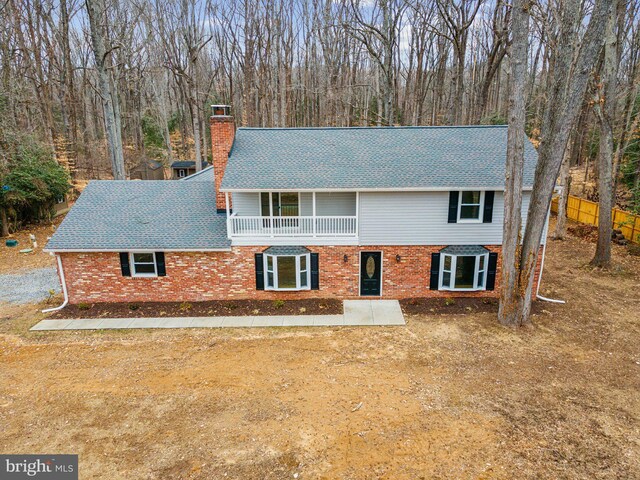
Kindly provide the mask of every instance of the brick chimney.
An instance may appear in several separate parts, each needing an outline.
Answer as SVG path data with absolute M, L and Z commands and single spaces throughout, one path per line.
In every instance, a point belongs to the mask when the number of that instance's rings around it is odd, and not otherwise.
M 226 211 L 225 194 L 219 191 L 228 161 L 228 156 L 234 141 L 235 131 L 235 125 L 233 116 L 231 114 L 231 107 L 227 105 L 212 105 L 212 114 L 210 118 L 210 125 L 212 152 L 212 161 L 214 173 L 217 212 L 221 213 Z M 230 203 L 229 208 L 232 208 Z

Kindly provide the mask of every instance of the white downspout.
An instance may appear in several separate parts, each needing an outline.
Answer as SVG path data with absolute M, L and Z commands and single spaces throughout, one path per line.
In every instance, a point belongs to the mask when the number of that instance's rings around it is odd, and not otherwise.
M 64 301 L 60 306 L 52 308 L 42 310 L 42 313 L 46 313 L 50 312 L 57 311 L 65 307 L 68 303 L 68 294 L 67 290 L 65 277 L 63 268 L 61 258 L 59 254 L 57 254 L 58 271 L 60 276 L 61 284 L 64 297 Z
M 544 264 L 546 249 L 546 241 L 543 246 L 543 250 L 540 270 L 538 280 L 536 291 L 536 297 L 541 300 L 548 302 L 562 304 L 567 303 L 564 300 L 552 299 L 544 297 L 539 294 Z

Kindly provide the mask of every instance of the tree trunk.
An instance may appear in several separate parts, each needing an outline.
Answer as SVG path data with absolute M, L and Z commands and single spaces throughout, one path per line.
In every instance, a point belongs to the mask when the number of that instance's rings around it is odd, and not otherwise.
M 106 62 L 107 53 L 106 49 L 102 21 L 105 15 L 105 8 L 103 0 L 85 0 L 89 19 L 93 49 L 98 75 L 99 88 L 103 109 L 108 151 L 112 167 L 112 172 L 115 180 L 126 180 L 121 134 L 120 123 L 116 102 L 118 101 Z
M 553 237 L 556 240 L 564 240 L 566 235 L 566 226 L 567 220 L 566 207 L 570 190 L 570 186 L 571 178 L 570 174 L 571 148 L 568 147 L 564 157 L 560 172 L 560 184 L 562 188 L 560 196 L 558 200 L 558 209 L 556 226 Z
M 512 40 L 509 65 L 511 77 L 511 87 L 509 93 L 509 114 L 504 202 L 504 215 L 502 257 L 502 284 L 498 317 L 500 324 L 514 326 L 519 324 L 522 301 L 518 280 L 519 253 L 522 212 L 522 196 L 526 113 L 525 108 L 525 98 L 528 46 L 529 20 L 529 0 L 514 0 L 512 11 Z
M 598 158 L 599 166 L 598 186 L 599 196 L 598 237 L 595 255 L 591 262 L 593 266 L 606 268 L 610 266 L 611 260 L 612 215 L 613 195 L 612 161 L 614 152 L 613 131 L 613 125 L 616 115 L 616 96 L 618 57 L 617 51 L 618 45 L 616 30 L 616 9 L 611 8 L 608 16 L 605 36 L 604 57 L 601 74 L 602 94 L 596 103 L 594 107 L 598 121 L 600 134 L 599 141 L 599 154 Z
M 579 8 L 577 0 L 569 0 L 567 10 L 562 19 L 561 33 L 554 65 L 542 127 L 542 138 L 539 149 L 539 158 L 529 207 L 520 263 L 520 285 L 524 292 L 524 297 L 519 323 L 529 323 L 536 263 L 543 232 L 549 209 L 551 198 L 571 129 L 578 116 L 586 88 L 597 57 L 602 47 L 607 16 L 612 6 L 612 0 L 600 0 L 596 3 L 583 39 L 579 42 L 575 34 Z M 578 55 L 574 62 L 574 54 L 577 50 Z
M 1 234 L 0 236 L 5 237 L 9 235 L 8 215 L 5 207 L 0 207 L 0 218 L 1 230 Z

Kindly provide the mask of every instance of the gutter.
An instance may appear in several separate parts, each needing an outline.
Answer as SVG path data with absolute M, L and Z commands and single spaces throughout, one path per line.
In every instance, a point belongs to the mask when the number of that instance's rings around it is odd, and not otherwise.
M 539 293 L 541 282 L 544 265 L 546 250 L 547 243 L 545 242 L 543 246 L 543 251 L 540 270 L 536 291 L 536 297 L 541 300 L 552 303 L 565 304 L 567 303 L 563 300 L 553 299 L 547 298 L 540 295 Z
M 359 188 L 355 187 L 333 188 L 231 188 L 222 186 L 219 190 L 223 193 L 236 193 L 278 192 L 348 192 L 352 193 L 357 192 L 416 192 L 438 192 L 461 191 L 473 190 L 478 191 L 493 191 L 504 192 L 504 186 L 498 187 L 475 187 L 471 186 L 463 187 L 434 187 L 430 188 L 418 187 L 390 188 Z M 523 191 L 532 191 L 534 187 L 523 187 Z
M 60 255 L 56 255 L 57 259 L 59 276 L 60 276 L 61 284 L 64 297 L 64 301 L 60 306 L 52 308 L 42 310 L 42 313 L 46 313 L 60 310 L 65 307 L 68 303 L 69 299 L 68 298 L 68 294 L 64 272 Z
M 94 249 L 58 249 L 56 248 L 52 249 L 44 248 L 43 252 L 52 254 L 63 253 L 108 253 L 128 251 L 133 251 L 141 253 L 164 252 L 230 252 L 232 248 L 209 248 L 181 249 L 163 249 L 159 248 L 153 249 L 142 249 L 130 247 L 125 248 L 111 249 L 102 248 Z

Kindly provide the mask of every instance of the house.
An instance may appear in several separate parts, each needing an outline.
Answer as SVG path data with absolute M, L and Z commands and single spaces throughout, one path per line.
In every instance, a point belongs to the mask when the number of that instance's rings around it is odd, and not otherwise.
M 154 160 L 144 159 L 130 170 L 129 178 L 132 180 L 164 180 L 164 168 L 161 162 Z
M 193 181 L 163 182 L 91 181 L 45 248 L 57 255 L 61 277 L 71 303 L 119 301 L 198 301 L 214 299 L 284 299 L 318 297 L 351 298 L 363 296 L 390 298 L 449 296 L 497 297 L 500 284 L 504 176 L 507 133 L 506 126 L 342 128 L 236 128 L 231 114 L 211 116 L 213 167 L 200 173 Z M 523 209 L 526 216 L 537 158 L 533 145 L 526 142 Z
M 196 173 L 196 166 L 195 161 L 176 161 L 171 164 L 171 169 L 172 173 L 171 178 L 175 180 L 180 179 L 187 177 Z M 209 165 L 207 162 L 203 161 L 201 165 L 201 169 L 206 169 Z

